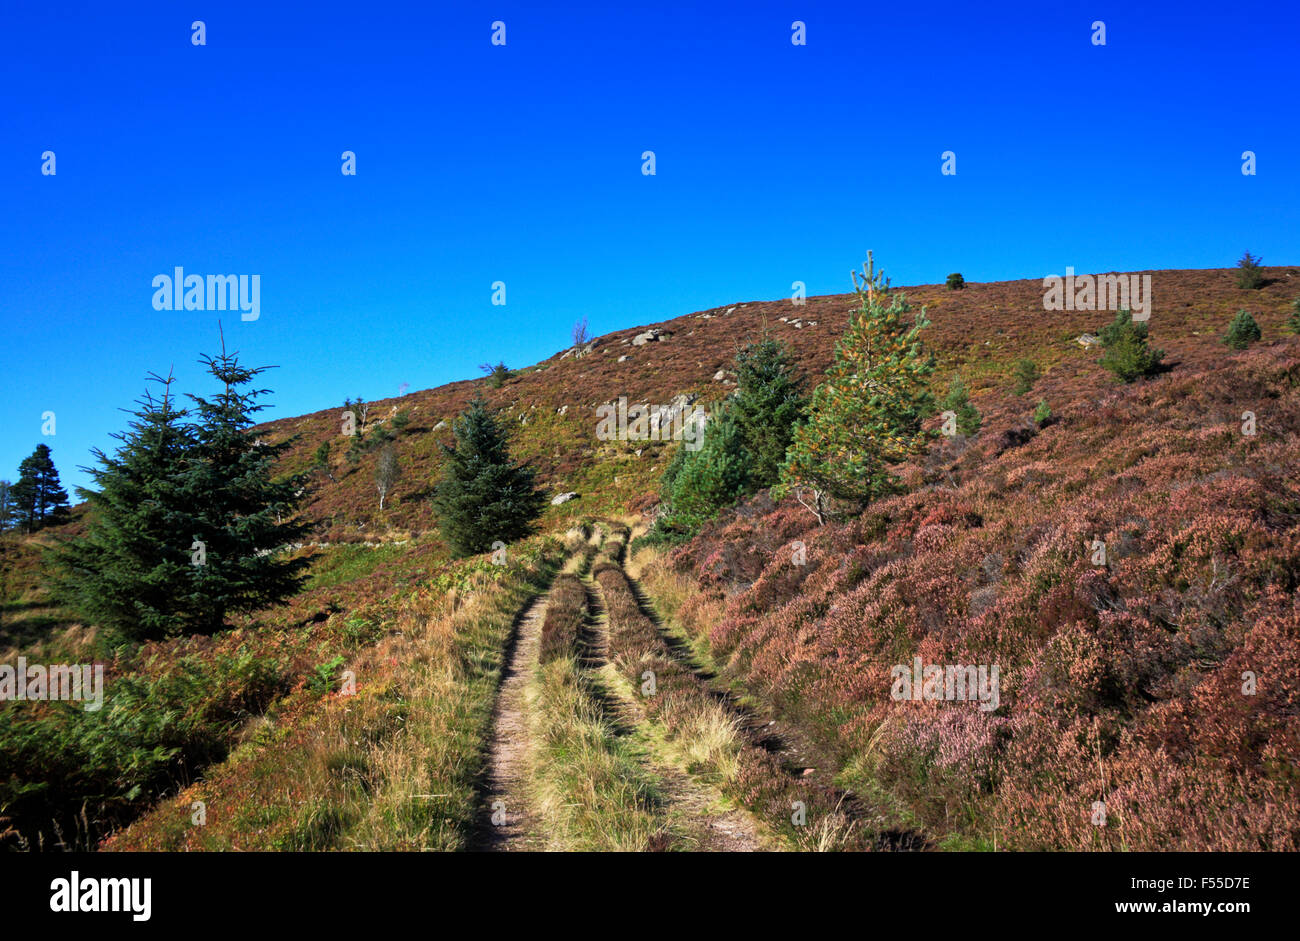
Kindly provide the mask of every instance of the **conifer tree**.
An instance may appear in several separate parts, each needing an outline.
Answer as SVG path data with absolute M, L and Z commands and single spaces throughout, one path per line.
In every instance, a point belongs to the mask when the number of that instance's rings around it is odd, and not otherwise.
M 68 512 L 68 494 L 61 486 L 58 473 L 52 460 L 50 447 L 41 443 L 19 466 L 19 478 L 10 489 L 10 496 L 19 525 L 28 533 L 32 533 L 47 525 L 59 523 L 66 519 Z
M 1237 286 L 1244 289 L 1258 289 L 1264 285 L 1265 279 L 1261 265 L 1263 259 L 1252 255 L 1248 250 L 1237 263 Z
M 312 468 L 324 474 L 332 481 L 334 480 L 333 474 L 330 462 L 331 452 L 331 443 L 327 440 L 320 444 L 314 453 Z
M 1230 323 L 1222 342 L 1233 350 L 1244 350 L 1252 343 L 1261 339 L 1262 334 L 1257 322 L 1247 310 L 1239 310 L 1236 316 Z
M 1040 374 L 1037 364 L 1029 359 L 1019 359 L 1015 365 L 1014 372 L 1015 381 L 1014 394 L 1021 395 L 1029 392 L 1037 381 Z
M 723 508 L 733 505 L 752 485 L 751 471 L 754 464 L 738 417 L 730 405 L 718 411 L 704 428 L 702 447 L 692 452 L 683 445 L 666 471 L 663 480 L 664 492 L 668 499 L 669 513 L 657 523 L 659 534 L 674 538 L 691 535 Z
M 890 468 L 921 448 L 927 437 L 921 423 L 935 412 L 926 381 L 936 364 L 919 336 L 928 323 L 924 307 L 914 318 L 905 296 L 890 293 L 888 280 L 876 271 L 870 252 L 860 285 L 855 271 L 852 276 L 859 305 L 850 315 L 849 327 L 836 346 L 835 359 L 823 383 L 814 391 L 807 422 L 797 427 L 775 496 L 791 493 L 823 523 L 834 499 L 860 505 L 898 489 Z
M 143 641 L 190 633 L 213 633 L 224 627 L 228 613 L 249 613 L 279 601 L 299 590 L 307 560 L 281 558 L 275 550 L 305 534 L 306 523 L 280 520 L 296 508 L 302 484 L 297 477 L 276 481 L 270 477 L 275 460 L 289 445 L 268 446 L 251 435 L 252 415 L 264 407 L 256 402 L 265 391 L 244 389 L 263 369 L 244 369 L 224 348 L 220 356 L 201 360 L 224 390 L 212 399 L 192 396 L 194 411 L 176 409 L 170 379 L 150 378 L 164 387 L 159 397 L 147 390 L 126 432 L 114 435 L 121 443 L 112 457 L 95 450 L 100 467 L 88 470 L 98 488 L 79 491 L 91 506 L 86 533 L 55 552 L 61 573 L 56 590 L 62 601 L 92 623 L 106 627 L 120 638 Z
M 534 469 L 516 463 L 510 456 L 505 432 L 481 398 L 475 398 L 453 424 L 454 446 L 440 445 L 446 460 L 444 476 L 435 489 L 433 503 L 443 537 L 458 555 L 468 555 L 488 551 L 494 541 L 510 542 L 530 534 L 546 502 L 545 494 L 536 489 Z
M 275 480 L 272 475 L 276 460 L 292 446 L 289 440 L 272 446 L 252 434 L 253 415 L 267 407 L 257 401 L 269 391 L 248 387 L 268 367 L 248 368 L 238 364 L 237 354 L 229 354 L 223 349 L 219 356 L 200 359 L 222 390 L 211 399 L 190 395 L 197 420 L 191 431 L 193 439 L 192 459 L 188 461 L 179 484 L 194 511 L 193 540 L 203 546 L 204 564 L 195 566 L 189 626 L 200 634 L 220 631 L 229 614 L 254 612 L 290 597 L 302 587 L 307 559 L 283 557 L 275 551 L 299 540 L 311 527 L 306 521 L 290 518 L 307 484 L 301 475 Z
M 980 413 L 969 401 L 969 395 L 964 382 L 959 375 L 954 375 L 948 393 L 939 406 L 944 412 L 953 412 L 957 432 L 965 436 L 974 436 L 978 431 L 982 422 Z
M 730 402 L 731 412 L 750 459 L 748 482 L 757 488 L 776 484 L 796 427 L 806 410 L 806 401 L 799 391 L 800 375 L 784 344 L 765 336 L 761 341 L 750 344 L 739 351 L 736 357 L 737 393 Z
M 79 488 L 79 494 L 89 505 L 86 534 L 55 551 L 58 572 L 55 596 L 90 623 L 104 627 L 124 639 L 143 640 L 179 634 L 193 576 L 191 557 L 192 522 L 189 499 L 179 488 L 179 473 L 190 457 L 193 441 L 183 422 L 187 413 L 174 407 L 170 378 L 149 377 L 163 388 L 158 396 L 146 388 L 126 431 L 112 435 L 121 443 L 112 457 L 97 448 L 92 452 L 101 466 L 86 469 L 97 489 Z
M 1130 310 L 1122 309 L 1117 311 L 1113 322 L 1103 327 L 1098 336 L 1103 346 L 1103 354 L 1100 360 L 1101 365 L 1111 371 L 1125 383 L 1131 383 L 1139 378 L 1151 375 L 1157 371 L 1165 352 L 1148 344 L 1148 325 L 1145 321 L 1133 322 Z
M 11 483 L 7 480 L 0 479 L 0 533 L 9 530 L 13 525 L 13 516 L 14 510 L 11 492 Z

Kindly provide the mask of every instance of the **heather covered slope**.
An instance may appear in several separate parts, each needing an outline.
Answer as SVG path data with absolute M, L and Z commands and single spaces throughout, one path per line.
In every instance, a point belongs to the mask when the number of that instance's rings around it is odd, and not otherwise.
M 1042 280 L 901 289 L 934 321 L 925 336 L 937 355 L 936 392 L 959 370 L 984 418 L 978 436 L 935 443 L 900 472 L 910 491 L 822 528 L 793 501 L 775 507 L 765 494 L 745 501 L 668 558 L 645 557 L 644 583 L 735 683 L 797 740 L 818 786 L 853 790 L 886 830 L 922 834 L 926 846 L 1297 849 L 1296 755 L 1300 753 L 1300 620 L 1297 615 L 1300 339 L 1282 329 L 1300 287 L 1300 268 L 1268 268 L 1262 290 L 1239 290 L 1233 269 L 1153 272 L 1152 343 L 1167 350 L 1163 373 L 1130 386 L 1120 385 L 1076 339 L 1108 323 L 1111 312 L 1044 312 Z M 493 388 L 487 380 L 466 381 L 371 404 L 365 431 L 392 430 L 403 476 L 379 512 L 374 450 L 349 464 L 340 419 L 348 389 L 322 390 L 328 410 L 259 426 L 265 439 L 294 438 L 281 470 L 307 472 L 321 443 L 331 445 L 329 474 L 316 472 L 304 513 L 315 523 L 312 578 L 305 593 L 214 638 L 151 643 L 113 662 L 108 675 L 137 681 L 142 694 L 113 707 L 124 728 L 165 701 L 147 774 L 116 774 L 114 755 L 91 767 L 77 757 L 103 737 L 44 704 L 27 717 L 44 728 L 11 763 L 31 776 L 32 819 L 75 813 L 86 794 L 98 795 L 79 845 L 155 806 L 116 847 L 459 846 L 475 805 L 472 771 L 514 607 L 556 564 L 552 537 L 576 519 L 654 514 L 659 480 L 676 444 L 596 440 L 597 405 L 618 398 L 663 405 L 684 392 L 711 404 L 726 395 L 735 350 L 768 330 L 791 347 L 810 387 L 821 379 L 855 298 L 839 296 L 727 306 L 654 324 L 666 338 L 636 345 L 642 326 L 598 338 L 587 352 L 562 351 Z M 517 456 L 534 464 L 547 491 L 581 494 L 543 517 L 543 535 L 503 573 L 483 557 L 450 562 L 428 498 L 441 473 L 438 443 L 451 441 L 449 423 L 476 393 L 507 416 Z M 73 625 L 46 601 L 37 544 L 80 527 L 79 521 L 35 536 L 0 539 L 1 646 L 29 658 L 108 659 L 94 628 Z M 971 703 L 897 703 L 890 698 L 889 667 L 920 657 L 926 662 L 999 665 L 1000 708 L 984 712 Z M 348 743 L 371 733 L 394 747 L 368 759 L 372 775 L 396 783 L 383 802 L 356 797 Z M 403 730 L 409 697 L 432 717 L 419 727 L 460 729 L 416 742 L 453 771 L 420 781 Z M 451 829 L 430 831 L 428 814 L 389 825 L 407 792 L 448 794 L 456 787 Z M 329 686 L 344 663 L 379 670 L 358 684 L 368 708 L 354 711 Z M 1253 312 L 1264 339 L 1239 353 L 1219 341 L 1237 309 Z M 200 839 L 183 824 L 195 793 L 224 808 Z M 1014 364 L 1032 358 L 1043 372 L 1027 394 L 1013 393 Z M 278 810 L 286 772 L 305 788 L 293 812 Z M 1053 412 L 1043 427 L 1028 418 L 1041 398 Z M 69 786 L 57 801 L 38 792 L 57 780 Z M 806 545 L 807 565 L 792 565 L 796 541 Z M 1105 542 L 1105 564 L 1093 564 L 1093 541 Z M 1245 411 L 1255 413 L 1256 435 L 1242 433 Z M 435 684 L 424 665 L 446 662 Z M 1093 823 L 1100 802 L 1110 822 Z
M 1233 354 L 1204 334 L 1228 318 L 1212 300 L 1213 316 L 1190 308 L 1176 331 L 1156 307 L 1151 336 L 1170 351 L 1171 370 L 1149 381 L 1117 387 L 1083 357 L 1067 355 L 1029 395 L 1017 398 L 1000 391 L 978 399 L 986 424 L 978 437 L 944 443 L 904 472 L 912 491 L 874 504 L 859 517 L 821 528 L 798 506 L 755 499 L 680 549 L 659 577 L 705 587 L 687 600 L 677 615 L 737 680 L 815 736 L 842 783 L 874 796 L 900 816 L 958 847 L 1295 850 L 1300 846 L 1300 805 L 1296 793 L 1300 742 L 1300 338 L 1278 338 L 1276 320 L 1263 317 L 1265 342 Z M 999 664 L 1001 671 L 1000 709 L 982 712 L 975 704 L 891 700 L 890 666 L 924 664 Z M 1040 430 L 1022 417 L 1040 395 L 1052 404 L 1054 421 Z M 1244 411 L 1257 415 L 1256 435 L 1242 434 Z M 806 543 L 807 565 L 792 564 L 796 541 Z M 1105 542 L 1105 564 L 1095 564 L 1093 540 Z
M 368 419 L 372 429 L 406 409 L 411 422 L 397 440 L 403 475 L 383 514 L 379 512 L 372 451 L 353 467 L 343 459 L 349 440 L 340 434 L 343 402 L 351 390 L 335 389 L 337 402 L 323 411 L 266 424 L 266 437 L 298 436 L 285 469 L 306 470 L 321 443 L 331 442 L 333 482 L 321 474 L 306 513 L 324 524 L 318 538 L 339 542 L 384 538 L 387 533 L 429 530 L 435 526 L 426 496 L 440 473 L 439 441 L 450 441 L 450 421 L 472 396 L 480 393 L 511 420 L 519 456 L 536 464 L 542 482 L 553 492 L 578 491 L 582 498 L 550 512 L 557 526 L 578 514 L 608 513 L 643 505 L 664 467 L 672 445 L 597 441 L 596 406 L 624 395 L 633 403 L 667 404 L 676 394 L 699 394 L 706 406 L 732 389 L 714 375 L 730 368 L 737 348 L 767 330 L 790 346 L 810 381 L 815 382 L 828 365 L 855 298 L 850 294 L 809 298 L 801 307 L 788 300 L 739 303 L 605 335 L 582 357 L 564 350 L 493 388 L 486 379 L 469 380 L 371 403 Z M 917 307 L 927 304 L 933 325 L 926 333 L 940 360 L 934 388 L 945 388 L 953 370 L 960 369 L 978 407 L 997 419 L 1030 410 L 1041 396 L 1055 408 L 1081 397 L 1094 399 L 1114 384 L 1097 364 L 1098 354 L 1074 342 L 1081 333 L 1094 332 L 1112 318 L 1108 312 L 1045 312 L 1041 279 L 984 284 L 970 283 L 961 292 L 930 284 L 902 289 Z M 1167 363 L 1183 372 L 1215 362 L 1225 353 L 1217 338 L 1238 308 L 1250 310 L 1262 326 L 1266 343 L 1278 339 L 1292 298 L 1300 293 L 1300 268 L 1266 268 L 1269 283 L 1255 292 L 1236 288 L 1235 269 L 1151 272 L 1155 301 L 1150 327 L 1153 342 L 1168 351 Z M 1033 358 L 1046 373 L 1032 400 L 1010 398 L 1012 365 L 1020 357 Z M 633 338 L 654 327 L 668 338 L 634 346 Z
M 1282 326 L 1300 286 L 1297 269 L 1272 268 L 1262 291 L 1239 290 L 1232 270 L 1153 272 L 1152 342 L 1167 352 L 1161 374 L 1130 386 L 1119 385 L 1075 339 L 1106 324 L 1110 312 L 1045 312 L 1041 280 L 907 289 L 913 303 L 930 308 L 928 340 L 938 355 L 937 391 L 960 371 L 985 422 L 974 438 L 939 442 L 901 472 L 911 492 L 873 505 L 862 516 L 819 529 L 799 506 L 753 498 L 678 552 L 658 579 L 691 597 L 677 616 L 717 657 L 727 676 L 811 736 L 840 784 L 866 794 L 901 826 L 918 827 L 952 847 L 1296 849 L 1300 842 L 1296 755 L 1300 753 L 1300 618 L 1295 607 L 1300 556 L 1299 427 L 1300 342 Z M 476 390 L 516 418 L 520 451 L 536 460 L 552 491 L 578 490 L 583 497 L 551 514 L 651 509 L 666 447 L 594 441 L 595 406 L 618 396 L 660 404 L 685 391 L 715 402 L 730 389 L 713 374 L 728 367 L 737 346 L 767 329 L 789 344 L 812 383 L 827 366 L 853 300 L 848 295 L 723 307 L 655 325 L 671 338 L 633 347 L 638 328 L 604 337 L 583 357 L 559 354 L 492 391 L 479 381 L 407 397 L 428 424 L 448 416 Z M 889 698 L 891 665 L 929 662 L 1000 665 L 1000 708 L 985 712 L 967 703 L 899 703 Z M 319 494 L 314 512 L 381 528 L 368 500 L 369 475 L 359 472 Z M 1231 352 L 1219 339 L 1238 309 L 1252 312 L 1264 339 L 1244 352 Z M 1013 394 L 1012 369 L 1020 358 L 1033 359 L 1044 373 L 1028 393 Z M 330 426 L 320 414 L 300 420 L 305 453 Z M 427 508 L 402 500 L 403 526 L 430 526 Z M 1039 399 L 1050 404 L 1053 419 L 1041 428 L 1028 419 Z M 806 543 L 808 565 L 792 565 L 795 541 Z M 437 475 L 431 458 L 408 481 Z M 1254 414 L 1255 435 L 1242 431 L 1246 411 Z M 1106 544 L 1104 565 L 1094 562 L 1096 541 Z

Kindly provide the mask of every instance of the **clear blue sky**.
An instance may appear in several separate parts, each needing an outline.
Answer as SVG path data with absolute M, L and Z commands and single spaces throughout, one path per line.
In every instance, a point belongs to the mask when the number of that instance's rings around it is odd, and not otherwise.
M 68 485 L 82 484 L 90 446 L 108 446 L 149 371 L 175 370 L 183 389 L 204 388 L 195 359 L 215 348 L 217 316 L 247 364 L 273 364 L 274 417 L 330 407 L 358 393 L 370 400 L 476 375 L 483 361 L 528 365 L 565 347 L 572 322 L 585 315 L 594 335 L 735 301 L 789 296 L 791 281 L 806 281 L 810 295 L 847 291 L 849 272 L 871 247 L 896 284 L 940 281 L 953 270 L 976 282 L 1087 271 L 1229 266 L 1247 248 L 1274 265 L 1300 262 L 1300 130 L 1296 116 L 1300 13 L 1292 2 L 1215 4 L 1082 2 L 974 3 L 753 2 L 699 9 L 692 3 L 226 3 L 4 3 L 0 17 L 0 274 L 4 287 L 0 476 L 14 477 L 19 460 L 44 440 Z M 153 309 L 151 279 L 178 266 L 190 273 L 261 275 L 261 318 Z M 1242 150 L 1257 152 L 1258 176 L 1240 174 Z M 508 306 L 491 306 L 491 282 L 506 281 Z M 807 46 L 790 44 L 792 20 L 807 22 Z M 942 151 L 957 153 L 957 176 L 940 175 Z M 506 21 L 506 47 L 490 44 L 492 20 Z M 207 46 L 191 45 L 192 20 L 206 21 Z M 57 436 L 40 436 L 43 411 L 57 413 Z M 357 153 L 357 176 L 340 174 L 342 151 Z M 657 176 L 641 175 L 642 151 L 656 151 Z M 1106 22 L 1106 47 L 1091 44 L 1092 21 Z M 40 174 L 43 151 L 55 151 L 57 175 Z

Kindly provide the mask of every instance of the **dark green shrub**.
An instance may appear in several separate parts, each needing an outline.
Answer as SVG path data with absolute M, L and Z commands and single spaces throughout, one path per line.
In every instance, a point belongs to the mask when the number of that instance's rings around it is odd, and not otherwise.
M 1235 350 L 1244 350 L 1252 343 L 1261 339 L 1261 330 L 1252 315 L 1247 310 L 1240 310 L 1230 324 L 1222 341 L 1225 345 Z
M 1155 374 L 1164 355 L 1164 351 L 1148 346 L 1148 325 L 1144 322 L 1133 322 L 1130 310 L 1121 310 L 1116 313 L 1115 320 L 1102 329 L 1099 334 L 1104 350 L 1100 363 L 1125 383 L 1130 383 L 1139 378 Z
M 1014 373 L 1014 393 L 1018 395 L 1029 392 L 1040 375 L 1037 365 L 1030 359 L 1021 359 L 1015 364 Z
M 941 410 L 955 413 L 957 430 L 961 435 L 970 436 L 976 434 L 981 426 L 981 416 L 978 410 L 970 404 L 967 390 L 961 378 L 958 374 L 953 378 L 947 395 L 940 404 Z
M 964 289 L 965 283 L 962 273 L 951 273 L 947 276 L 946 283 L 947 288 L 951 290 L 959 290 Z

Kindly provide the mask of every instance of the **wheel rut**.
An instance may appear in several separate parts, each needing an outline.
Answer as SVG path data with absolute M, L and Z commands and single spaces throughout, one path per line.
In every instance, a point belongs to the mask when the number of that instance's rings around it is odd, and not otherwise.
M 521 609 L 507 650 L 492 721 L 492 729 L 474 848 L 486 851 L 525 851 L 545 848 L 545 840 L 537 831 L 536 821 L 527 800 L 528 770 L 528 735 L 525 691 L 530 673 L 537 664 L 542 624 L 545 618 L 547 595 L 537 595 Z
M 662 784 L 665 813 L 676 833 L 678 848 L 694 851 L 717 852 L 756 852 L 770 848 L 770 841 L 765 841 L 753 816 L 745 810 L 728 807 L 720 791 L 715 787 L 648 749 L 645 761 Z M 614 692 L 616 670 L 609 660 L 609 624 L 600 584 L 588 575 L 584 578 L 591 630 L 586 650 L 586 667 L 606 691 L 601 696 L 602 704 L 609 717 L 624 734 L 646 730 L 643 726 L 645 719 L 640 704 Z

